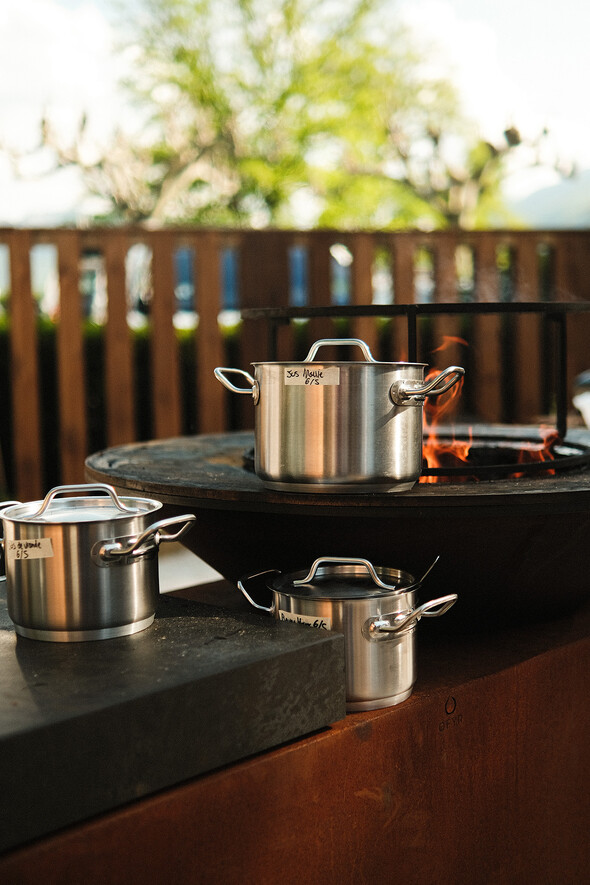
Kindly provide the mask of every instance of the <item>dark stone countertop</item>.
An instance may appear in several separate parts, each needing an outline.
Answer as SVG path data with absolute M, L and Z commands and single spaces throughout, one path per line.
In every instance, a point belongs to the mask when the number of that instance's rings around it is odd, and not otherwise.
M 5 583 L 0 584 L 0 852 L 238 760 L 324 728 L 345 716 L 344 637 L 276 621 L 272 617 L 161 595 L 153 626 L 132 636 L 88 642 L 52 643 L 17 637 L 7 612 Z

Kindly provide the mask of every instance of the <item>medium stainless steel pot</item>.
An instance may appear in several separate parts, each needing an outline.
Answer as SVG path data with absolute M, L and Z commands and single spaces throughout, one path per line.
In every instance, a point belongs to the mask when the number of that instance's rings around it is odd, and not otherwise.
M 463 367 L 451 366 L 426 383 L 424 379 L 425 363 L 381 362 L 374 359 L 366 343 L 359 339 L 322 339 L 313 344 L 304 362 L 255 362 L 255 378 L 244 370 L 221 367 L 215 368 L 215 377 L 232 392 L 252 395 L 255 405 L 255 472 L 268 488 L 304 492 L 352 493 L 400 491 L 410 489 L 419 477 L 422 467 L 422 407 L 427 396 L 438 396 L 455 384 L 464 373 Z M 327 345 L 354 345 L 361 349 L 364 361 L 316 361 L 317 350 Z M 237 387 L 227 376 L 233 373 L 246 379 L 249 388 Z
M 323 557 L 315 561 L 308 572 L 300 571 L 283 575 L 280 571 L 270 570 L 238 580 L 238 588 L 255 608 L 273 614 L 278 620 L 286 620 L 343 633 L 345 638 L 346 696 L 348 712 L 368 710 L 399 704 L 410 696 L 416 677 L 415 652 L 415 626 L 422 617 L 436 617 L 445 613 L 456 602 L 457 594 L 449 594 L 415 607 L 415 593 L 426 576 L 417 581 L 407 572 L 390 568 L 375 568 L 370 561 L 361 558 Z M 272 602 L 268 606 L 254 600 L 252 593 L 259 593 L 261 588 L 272 593 Z
M 196 519 L 195 514 L 186 514 L 152 523 L 151 518 L 163 506 L 159 501 L 145 498 L 120 498 L 113 487 L 105 484 L 57 486 L 41 501 L 26 503 L 10 502 L 0 506 L 0 515 L 4 528 L 4 548 L 8 609 L 17 633 L 28 638 L 53 641 L 77 641 L 110 638 L 135 633 L 148 627 L 154 619 L 159 589 L 158 544 L 179 539 Z M 180 526 L 173 533 L 168 530 L 174 526 Z M 62 498 L 62 493 L 75 496 Z

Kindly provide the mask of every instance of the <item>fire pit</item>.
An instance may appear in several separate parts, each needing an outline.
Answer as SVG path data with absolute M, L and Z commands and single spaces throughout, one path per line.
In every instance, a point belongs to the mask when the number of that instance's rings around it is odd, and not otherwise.
M 409 360 L 417 360 L 417 317 L 422 314 L 537 312 L 556 327 L 555 382 L 556 427 L 548 437 L 535 427 L 480 424 L 454 428 L 454 435 L 438 424 L 438 439 L 449 440 L 448 451 L 424 467 L 420 482 L 401 494 L 308 494 L 268 489 L 247 465 L 255 437 L 250 431 L 142 443 L 110 449 L 87 458 L 87 478 L 109 482 L 125 493 L 141 492 L 162 501 L 171 515 L 188 509 L 197 515 L 197 524 L 185 541 L 195 553 L 231 581 L 273 567 L 288 571 L 324 556 L 364 557 L 378 566 L 403 569 L 419 576 L 438 555 L 440 560 L 428 580 L 429 595 L 459 594 L 459 600 L 445 619 L 448 626 L 472 630 L 495 625 L 534 621 L 568 612 L 590 598 L 590 430 L 567 428 L 566 316 L 573 311 L 590 311 L 587 303 L 451 304 L 252 310 L 243 312 L 251 319 L 263 318 L 269 322 L 269 351 L 274 359 L 279 325 L 293 318 L 316 316 L 406 316 Z M 428 459 L 428 433 L 423 450 Z
M 590 471 L 583 468 L 590 452 L 590 430 L 572 429 L 568 434 L 562 468 L 551 476 L 528 475 L 491 481 L 430 483 L 422 482 L 402 494 L 320 495 L 269 491 L 243 461 L 253 444 L 252 432 L 178 438 L 116 447 L 90 456 L 86 461 L 87 478 L 111 483 L 124 493 L 143 493 L 162 501 L 171 514 L 188 510 L 197 516 L 197 523 L 185 542 L 194 552 L 231 581 L 280 564 L 285 572 L 325 555 L 364 557 L 381 566 L 401 568 L 419 576 L 437 555 L 441 559 L 428 580 L 428 594 L 459 593 L 459 600 L 447 617 L 448 624 L 475 629 L 495 624 L 532 621 L 565 613 L 590 597 Z M 502 441 L 520 436 L 527 442 L 539 439 L 537 428 L 494 428 L 486 425 L 471 432 Z

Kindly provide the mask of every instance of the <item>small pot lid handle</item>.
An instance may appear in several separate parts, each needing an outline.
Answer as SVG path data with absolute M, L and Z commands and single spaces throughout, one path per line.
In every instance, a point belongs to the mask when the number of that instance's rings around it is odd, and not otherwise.
M 293 580 L 293 586 L 299 586 L 304 585 L 309 583 L 313 580 L 322 564 L 327 563 L 332 563 L 350 565 L 360 565 L 365 568 L 377 586 L 384 590 L 402 593 L 407 593 L 419 588 L 427 576 L 432 570 L 439 560 L 438 555 L 420 579 L 407 586 L 392 585 L 385 582 L 380 578 L 374 566 L 369 560 L 362 558 L 349 558 L 343 557 L 329 556 L 327 557 L 321 557 L 315 560 L 305 578 Z
M 372 363 L 378 362 L 372 355 L 370 349 L 366 343 L 360 339 L 354 338 L 342 338 L 340 339 L 321 339 L 315 342 L 311 347 L 304 361 L 309 362 L 313 361 L 320 347 L 327 346 L 343 346 L 341 345 L 357 346 L 361 349 L 366 361 Z
M 381 588 L 390 591 L 398 591 L 398 586 L 388 584 L 380 579 L 373 565 L 369 560 L 362 558 L 351 558 L 331 556 L 317 558 L 312 565 L 308 573 L 304 578 L 292 581 L 294 586 L 299 586 L 307 584 L 313 580 L 322 564 L 329 563 L 333 564 L 356 565 L 362 565 L 367 571 L 376 585 Z
M 109 495 L 117 508 L 122 512 L 136 514 L 136 510 L 125 505 L 118 496 L 115 490 L 111 485 L 100 483 L 94 484 L 84 484 L 64 485 L 55 487 L 48 492 L 40 507 L 36 512 L 27 515 L 27 519 L 32 519 L 40 517 L 44 513 L 45 513 L 56 496 L 63 493 L 72 493 L 76 492 L 83 494 L 92 491 L 103 491 Z

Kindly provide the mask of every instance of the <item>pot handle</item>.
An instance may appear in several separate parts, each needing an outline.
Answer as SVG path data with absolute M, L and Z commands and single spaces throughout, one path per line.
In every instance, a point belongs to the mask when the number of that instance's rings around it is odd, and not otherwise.
M 316 559 L 313 563 L 308 573 L 304 578 L 292 581 L 294 586 L 299 586 L 304 585 L 312 581 L 323 563 L 335 563 L 347 565 L 361 565 L 366 569 L 375 584 L 381 588 L 390 591 L 395 591 L 399 588 L 395 585 L 390 585 L 380 579 L 373 565 L 369 560 L 362 558 L 353 558 L 333 556 L 327 556 Z
M 306 357 L 303 362 L 309 362 L 313 361 L 319 348 L 323 346 L 331 346 L 352 345 L 360 347 L 367 362 L 374 363 L 379 362 L 374 359 L 368 346 L 365 342 L 360 339 L 354 338 L 342 338 L 340 339 L 321 339 L 315 342 L 311 347 Z
M 438 555 L 420 579 L 407 586 L 386 584 L 378 575 L 374 566 L 369 560 L 362 558 L 352 558 L 333 556 L 317 558 L 312 565 L 308 573 L 304 578 L 292 581 L 294 586 L 299 586 L 304 585 L 313 580 L 316 575 L 318 570 L 322 563 L 335 563 L 349 565 L 360 565 L 365 567 L 370 576 L 376 585 L 381 588 L 390 591 L 402 593 L 407 593 L 419 588 L 439 560 Z
M 111 498 L 116 507 L 122 512 L 135 514 L 137 510 L 127 507 L 120 499 L 115 490 L 111 485 L 100 483 L 95 484 L 84 484 L 64 485 L 52 488 L 47 494 L 39 509 L 35 512 L 27 516 L 27 519 L 37 518 L 43 514 L 49 507 L 54 498 L 59 494 L 76 492 L 85 493 L 91 491 L 105 491 Z
M 270 606 L 261 605 L 254 600 L 246 588 L 246 585 L 270 574 L 281 574 L 277 569 L 269 569 L 247 577 L 240 578 L 237 582 L 237 586 L 249 603 L 256 609 L 273 615 L 275 610 L 274 595 L 273 597 L 273 601 Z
M 4 538 L 0 536 L 0 582 L 6 581 L 4 551 Z M 1 520 L 4 510 L 11 506 L 20 504 L 20 501 L 5 501 L 0 503 L 0 520 Z
M 99 559 L 107 562 L 126 557 L 138 557 L 152 550 L 163 542 L 171 542 L 180 539 L 189 529 L 197 517 L 193 514 L 184 514 L 179 516 L 158 521 L 136 536 L 116 541 L 99 544 L 95 554 Z M 167 527 L 182 523 L 180 529 L 173 533 L 168 532 Z
M 214 369 L 214 376 L 229 390 L 235 393 L 244 394 L 251 394 L 256 405 L 259 399 L 259 382 L 251 376 L 251 374 L 244 370 L 235 368 L 218 367 Z M 226 378 L 224 373 L 242 375 L 250 385 L 249 389 L 236 386 Z
M 465 374 L 465 370 L 458 366 L 450 366 L 425 384 L 419 384 L 402 380 L 397 381 L 392 384 L 389 393 L 392 402 L 396 405 L 422 405 L 427 396 L 438 396 L 446 392 Z
M 409 612 L 402 612 L 383 615 L 377 618 L 370 619 L 363 625 L 362 632 L 365 637 L 371 639 L 385 638 L 389 635 L 399 633 L 416 623 L 423 617 L 438 617 L 447 612 L 457 600 L 457 594 L 450 594 L 430 601 Z

